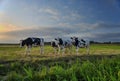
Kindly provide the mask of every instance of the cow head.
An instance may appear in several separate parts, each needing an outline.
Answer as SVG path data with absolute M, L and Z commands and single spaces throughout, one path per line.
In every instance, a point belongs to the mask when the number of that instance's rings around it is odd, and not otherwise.
M 20 47 L 23 47 L 25 44 L 24 40 L 20 40 Z
M 55 37 L 56 42 L 61 45 L 63 44 L 63 42 L 62 38 L 58 38 L 60 37 L 56 38 Z
M 78 40 L 78 37 L 74 37 L 76 36 L 72 37 L 71 36 L 72 42 L 76 42 L 74 41 Z

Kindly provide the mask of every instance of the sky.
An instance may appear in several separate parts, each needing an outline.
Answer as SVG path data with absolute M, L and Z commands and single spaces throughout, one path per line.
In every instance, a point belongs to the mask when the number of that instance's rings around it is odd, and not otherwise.
M 0 0 L 0 43 L 20 43 L 18 42 L 22 39 L 26 39 L 28 37 L 35 37 L 44 38 L 46 42 L 47 41 L 50 41 L 56 37 L 69 38 L 73 36 L 76 36 L 80 38 L 92 40 L 97 41 L 115 41 L 119 42 L 120 40 L 120 0 Z

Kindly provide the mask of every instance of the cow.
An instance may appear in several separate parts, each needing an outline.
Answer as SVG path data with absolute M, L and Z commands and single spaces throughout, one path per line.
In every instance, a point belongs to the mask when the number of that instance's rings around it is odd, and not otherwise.
M 59 38 L 55 38 L 54 41 L 51 42 L 51 46 L 55 49 L 55 53 L 56 53 L 56 49 L 58 49 L 58 53 L 59 55 L 61 50 L 62 50 L 62 54 L 64 54 L 65 50 L 65 48 L 67 48 L 71 49 L 72 47 L 72 42 L 69 40 L 62 40 L 64 39 L 57 37 Z
M 40 46 L 40 53 L 43 54 L 44 52 L 43 48 L 44 46 L 44 39 L 43 38 L 29 37 L 24 40 L 20 40 L 20 47 L 26 46 L 26 54 L 30 54 L 30 53 L 32 46 Z
M 71 37 L 73 45 L 76 47 L 76 54 L 78 54 L 79 47 L 80 48 L 86 48 L 87 54 L 89 54 L 90 44 L 90 42 L 88 40 L 80 39 L 77 37 Z

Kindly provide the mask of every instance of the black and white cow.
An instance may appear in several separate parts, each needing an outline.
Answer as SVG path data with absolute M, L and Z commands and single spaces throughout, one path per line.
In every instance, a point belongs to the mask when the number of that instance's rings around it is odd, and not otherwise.
M 72 42 L 69 40 L 64 40 L 61 38 L 55 38 L 55 40 L 51 42 L 51 46 L 55 49 L 55 53 L 56 53 L 56 49 L 58 49 L 58 53 L 59 55 L 61 50 L 62 50 L 62 54 L 64 54 L 65 50 L 65 48 L 67 48 L 71 49 L 72 47 Z
M 87 52 L 87 54 L 89 54 L 90 44 L 90 42 L 88 40 L 80 39 L 77 37 L 71 37 L 73 45 L 76 47 L 76 54 L 78 54 L 79 47 L 80 48 L 86 48 Z
M 26 54 L 30 54 L 30 53 L 32 46 L 40 46 L 40 53 L 43 54 L 44 52 L 43 48 L 44 46 L 44 39 L 42 38 L 29 37 L 29 38 L 24 39 L 26 40 L 21 40 L 20 43 L 20 47 L 26 46 Z

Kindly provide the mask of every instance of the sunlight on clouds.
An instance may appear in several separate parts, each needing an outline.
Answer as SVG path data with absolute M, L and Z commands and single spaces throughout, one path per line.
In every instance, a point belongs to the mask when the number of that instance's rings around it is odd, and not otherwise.
M 21 28 L 11 24 L 0 24 L 0 32 L 7 32 L 11 31 L 20 30 Z
M 15 42 L 13 40 L 17 41 L 19 40 L 15 40 L 17 36 L 14 34 L 14 36 L 9 36 L 11 35 L 6 33 L 12 32 L 23 30 L 24 30 L 24 27 L 21 27 L 10 24 L 4 24 L 6 23 L 2 24 L 0 22 L 0 43 L 3 42 L 4 43 L 9 41 L 9 44 L 11 41 L 11 43 Z M 19 33 L 20 32 L 18 32 L 18 33 Z M 7 41 L 6 42 L 6 40 L 7 40 Z

